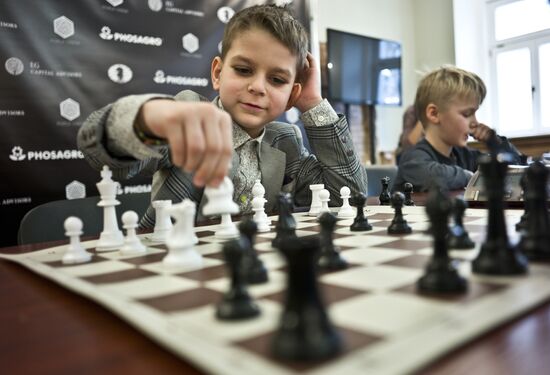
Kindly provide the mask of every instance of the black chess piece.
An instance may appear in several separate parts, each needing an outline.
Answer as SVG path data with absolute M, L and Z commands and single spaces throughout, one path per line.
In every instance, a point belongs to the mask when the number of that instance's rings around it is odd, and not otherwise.
M 318 220 L 321 226 L 320 239 L 320 243 L 321 253 L 318 262 L 319 267 L 324 270 L 338 270 L 347 268 L 348 266 L 347 262 L 342 258 L 338 247 L 335 246 L 333 242 L 333 234 L 337 219 L 333 213 L 329 212 L 325 212 L 319 216 Z
M 276 236 L 271 243 L 274 248 L 279 248 L 279 244 L 282 238 L 288 238 L 286 237 L 295 238 L 296 236 L 296 221 L 292 214 L 292 198 L 290 194 L 286 193 L 280 192 L 277 199 L 278 205 L 279 215 L 278 220 L 276 226 Z
M 404 201 L 404 205 L 409 206 L 415 206 L 415 202 L 412 199 L 413 186 L 411 183 L 407 182 L 403 184 L 403 191 L 405 199 Z
M 268 282 L 268 274 L 263 262 L 259 258 L 254 247 L 254 237 L 257 232 L 257 225 L 251 218 L 247 218 L 239 223 L 239 229 L 241 233 L 241 237 L 240 239 L 242 247 L 245 251 L 243 257 L 242 265 L 244 274 L 248 283 L 251 284 L 256 284 Z
M 369 224 L 368 220 L 363 211 L 365 203 L 367 199 L 365 195 L 360 192 L 352 197 L 351 203 L 356 209 L 356 216 L 353 222 L 350 227 L 350 231 L 367 231 L 372 230 L 372 225 Z
M 463 222 L 463 218 L 467 205 L 466 201 L 461 197 L 455 197 L 452 203 L 452 213 L 454 224 L 449 229 L 448 240 L 448 244 L 449 248 L 454 249 L 470 249 L 475 248 L 475 242 L 471 240 L 467 231 L 464 226 Z
M 392 196 L 391 203 L 392 201 L 392 206 L 395 210 L 395 215 L 390 225 L 387 229 L 388 234 L 409 234 L 412 232 L 412 228 L 408 224 L 403 215 L 402 210 L 405 198 L 402 192 L 395 192 Z
M 548 168 L 539 160 L 535 160 L 527 169 L 525 173 L 526 179 L 526 186 L 524 192 L 525 207 L 529 214 L 526 223 L 526 227 L 522 234 L 518 247 L 529 259 L 538 260 L 546 260 L 550 259 L 550 219 L 548 211 L 547 196 L 547 184 L 549 173 Z
M 417 281 L 417 287 L 419 291 L 433 293 L 446 293 L 463 292 L 467 290 L 467 280 L 460 276 L 456 269 L 452 260 L 448 255 L 447 240 L 447 233 L 448 229 L 447 224 L 449 215 L 452 209 L 452 204 L 449 198 L 438 189 L 434 189 L 430 191 L 428 200 L 426 204 L 426 212 L 430 220 L 431 226 L 431 233 L 433 237 L 433 255 L 426 268 L 426 273 Z
M 525 202 L 525 195 L 527 187 L 526 184 L 526 172 L 525 170 L 521 177 L 520 182 L 520 186 L 522 190 L 522 194 L 524 202 L 524 212 L 520 219 L 520 220 L 516 225 L 516 231 L 521 232 L 527 230 L 527 225 L 529 214 L 529 208 L 527 204 Z
M 525 274 L 528 270 L 528 263 L 527 259 L 516 247 L 511 245 L 508 238 L 506 224 L 504 216 L 504 205 L 503 201 L 504 195 L 505 179 L 508 166 L 512 159 L 509 154 L 502 154 L 498 155 L 484 155 L 479 158 L 479 167 L 483 177 L 487 198 L 488 216 L 487 235 L 478 255 L 472 262 L 472 271 L 477 274 L 496 275 L 514 275 Z
M 226 242 L 223 246 L 223 252 L 228 270 L 231 276 L 231 282 L 229 291 L 223 297 L 216 309 L 216 317 L 221 320 L 238 320 L 250 318 L 259 315 L 260 311 L 258 306 L 254 303 L 247 290 L 246 279 L 242 271 L 242 259 L 244 253 L 240 239 L 234 239 Z
M 449 256 L 447 245 L 447 221 L 451 212 L 452 206 L 451 200 L 438 189 L 435 189 L 430 192 L 426 206 L 426 212 L 430 220 L 432 227 L 431 233 L 434 239 L 433 244 L 434 252 L 426 268 L 426 273 L 418 280 L 417 285 L 419 291 L 430 293 L 458 293 L 465 292 L 468 288 L 467 280 L 458 273 L 452 260 Z
M 382 190 L 379 196 L 379 201 L 380 205 L 390 205 L 391 199 L 390 193 L 389 189 L 390 179 L 387 175 L 381 179 L 382 189 Z
M 319 293 L 316 274 L 316 262 L 319 250 L 319 241 L 317 237 L 311 236 L 310 237 L 282 238 L 280 250 L 286 258 L 288 267 L 285 303 L 277 332 L 275 333 L 272 343 L 272 350 L 275 357 L 285 360 L 298 361 L 320 360 L 331 357 L 341 351 L 342 343 L 340 336 L 332 325 Z

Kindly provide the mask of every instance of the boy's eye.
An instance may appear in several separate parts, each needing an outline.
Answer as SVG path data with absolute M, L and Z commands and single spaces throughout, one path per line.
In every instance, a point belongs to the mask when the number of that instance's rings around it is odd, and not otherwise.
M 243 75 L 249 74 L 251 73 L 251 69 L 246 67 L 238 66 L 234 66 L 233 68 L 238 74 Z
M 272 77 L 271 79 L 274 84 L 279 85 L 283 85 L 287 83 L 287 80 L 283 78 L 279 77 Z

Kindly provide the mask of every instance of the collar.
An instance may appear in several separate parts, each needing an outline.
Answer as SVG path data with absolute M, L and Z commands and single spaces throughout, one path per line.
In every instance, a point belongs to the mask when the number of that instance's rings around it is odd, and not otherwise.
M 258 153 L 260 150 L 261 144 L 263 139 L 265 135 L 265 127 L 257 138 L 251 138 L 248 134 L 240 125 L 233 121 L 232 124 L 233 125 L 232 130 L 233 147 L 235 151 L 247 142 L 251 140 L 257 142 L 258 142 Z M 220 109 L 224 110 L 223 106 L 218 95 L 212 102 Z

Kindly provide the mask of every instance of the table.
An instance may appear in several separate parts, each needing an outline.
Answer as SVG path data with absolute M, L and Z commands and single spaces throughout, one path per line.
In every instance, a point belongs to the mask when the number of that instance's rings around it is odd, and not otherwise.
M 0 260 L 0 367 L 4 373 L 46 374 L 51 373 L 87 373 L 91 374 L 124 373 L 201 374 L 201 371 L 162 348 L 106 309 L 49 281 L 14 263 Z M 547 373 L 550 365 L 550 303 L 545 303 L 521 317 L 482 336 L 473 342 L 454 351 L 422 370 L 422 374 L 462 374 L 466 373 L 501 374 L 536 374 Z M 67 241 L 56 242 L 0 249 L 3 253 L 18 253 L 47 248 Z

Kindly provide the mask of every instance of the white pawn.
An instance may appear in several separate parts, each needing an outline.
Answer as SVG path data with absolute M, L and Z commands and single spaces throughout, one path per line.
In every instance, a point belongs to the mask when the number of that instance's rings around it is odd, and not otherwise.
M 138 226 L 138 216 L 136 212 L 132 211 L 126 211 L 122 216 L 123 227 L 126 231 L 126 236 L 124 242 L 124 244 L 120 250 L 121 255 L 141 254 L 146 252 L 146 247 L 142 244 L 140 240 L 136 234 L 136 229 Z
M 353 218 L 357 215 L 356 214 L 353 208 L 349 203 L 349 200 L 351 196 L 351 192 L 348 186 L 343 186 L 340 190 L 341 199 L 343 200 L 343 203 L 338 213 L 338 218 L 346 219 L 349 218 Z
M 167 267 L 171 267 L 198 268 L 202 266 L 203 262 L 202 256 L 194 247 L 196 237 L 193 230 L 196 210 L 196 203 L 189 199 L 184 199 L 181 203 L 173 205 L 168 211 L 171 216 L 177 221 L 170 231 L 166 239 L 166 244 L 168 248 L 168 253 L 163 259 L 163 264 Z
M 310 209 L 308 213 L 309 216 L 317 216 L 321 213 L 320 211 L 322 206 L 321 202 L 319 198 L 319 193 L 323 188 L 324 190 L 324 184 L 313 184 L 309 186 L 309 187 L 312 192 L 312 201 Z
M 215 237 L 219 239 L 228 239 L 237 238 L 241 235 L 235 223 L 232 221 L 230 213 L 221 213 L 221 222 L 218 229 L 215 233 Z
M 172 206 L 172 202 L 169 200 L 157 200 L 152 202 L 152 205 L 155 210 L 155 224 L 154 228 L 153 233 L 150 237 L 150 241 L 161 243 L 165 243 L 167 235 L 173 227 L 172 222 L 170 218 L 169 210 Z
M 325 212 L 330 212 L 330 209 L 328 203 L 330 200 L 330 192 L 326 189 L 321 189 L 318 194 L 321 202 L 321 207 L 319 213 L 319 215 Z
M 100 207 L 103 207 L 103 228 L 96 246 L 96 251 L 110 251 L 115 250 L 121 246 L 124 242 L 124 237 L 121 230 L 119 230 L 117 220 L 115 207 L 121 203 L 116 198 L 117 190 L 117 186 L 116 182 L 112 180 L 112 173 L 108 166 L 104 165 L 101 172 L 102 180 L 98 183 L 96 185 L 101 196 L 101 200 L 96 204 Z
M 83 224 L 80 218 L 70 216 L 64 221 L 65 235 L 70 238 L 70 243 L 68 246 L 67 250 L 62 259 L 62 264 L 69 264 L 82 263 L 87 262 L 91 260 L 91 254 L 86 251 L 80 242 L 80 236 L 82 233 Z
M 258 197 L 252 198 L 252 209 L 254 212 L 253 221 L 257 224 L 257 228 L 258 232 L 270 232 L 270 223 L 271 223 L 264 210 L 264 203 L 265 199 Z

